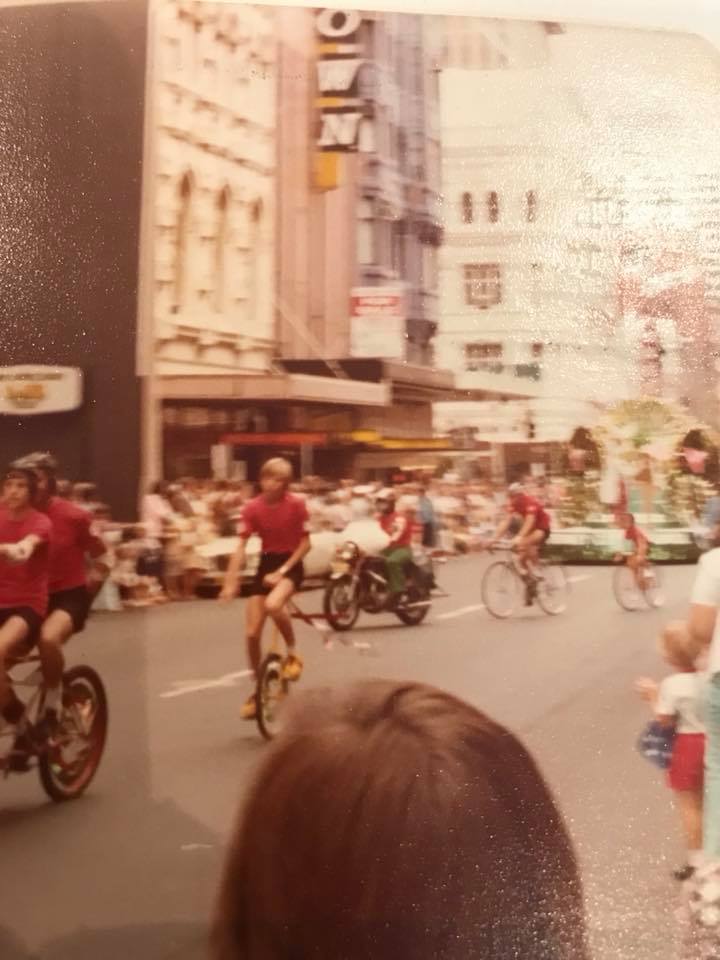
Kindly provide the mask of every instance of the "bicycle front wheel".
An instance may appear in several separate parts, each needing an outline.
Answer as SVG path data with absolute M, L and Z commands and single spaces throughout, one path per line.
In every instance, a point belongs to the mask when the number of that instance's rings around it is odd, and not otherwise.
M 281 723 L 282 704 L 289 691 L 289 684 L 283 675 L 283 660 L 278 654 L 270 653 L 262 662 L 258 677 L 256 691 L 256 718 L 259 729 L 263 737 L 270 742 L 280 731 Z
M 546 614 L 554 616 L 562 613 L 567 609 L 568 581 L 563 567 L 558 564 L 543 564 L 540 569 L 540 576 L 537 581 L 536 592 L 537 601 L 541 608 Z
M 521 600 L 522 590 L 522 583 L 517 573 L 511 564 L 503 561 L 492 563 L 486 570 L 482 580 L 481 591 L 483 602 L 489 613 L 496 618 L 501 619 L 509 618 L 516 610 Z
M 659 568 L 648 562 L 643 572 L 644 578 L 644 596 L 648 605 L 653 608 L 658 608 L 662 606 L 664 602 L 662 591 L 662 580 Z
M 638 587 L 633 571 L 624 564 L 615 569 L 613 576 L 613 591 L 616 599 L 621 608 L 630 612 L 635 612 L 640 609 L 643 603 L 643 596 Z
M 47 750 L 39 757 L 39 773 L 42 785 L 48 796 L 56 803 L 78 798 L 87 789 L 94 777 L 101 762 L 107 734 L 108 720 L 108 710 L 106 693 L 101 678 L 94 669 L 84 665 L 71 667 L 64 675 L 62 712 L 58 725 L 57 733 L 52 735 Z

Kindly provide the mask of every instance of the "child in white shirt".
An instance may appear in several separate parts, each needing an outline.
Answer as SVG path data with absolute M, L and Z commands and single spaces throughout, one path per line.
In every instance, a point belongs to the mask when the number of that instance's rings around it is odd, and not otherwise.
M 659 646 L 665 662 L 676 671 L 658 684 L 647 677 L 636 681 L 636 689 L 642 699 L 652 705 L 657 721 L 667 727 L 675 727 L 676 733 L 668 776 L 668 785 L 674 791 L 682 822 L 688 850 L 686 865 L 673 872 L 676 879 L 686 881 L 695 871 L 702 861 L 702 829 L 705 737 L 704 708 L 707 680 L 707 674 L 698 669 L 699 646 L 690 635 L 687 624 L 680 620 L 667 625 L 660 637 Z

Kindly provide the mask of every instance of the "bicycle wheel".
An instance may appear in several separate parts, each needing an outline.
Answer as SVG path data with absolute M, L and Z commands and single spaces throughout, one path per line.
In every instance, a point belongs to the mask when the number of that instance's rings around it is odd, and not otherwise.
M 498 561 L 488 567 L 482 579 L 481 592 L 484 605 L 490 614 L 499 619 L 505 619 L 511 616 L 520 602 L 522 595 L 522 583 L 517 573 L 511 564 L 503 561 Z
M 659 568 L 648 562 L 644 570 L 645 582 L 643 593 L 645 600 L 650 607 L 654 608 L 658 608 L 662 606 L 664 602 L 664 598 L 662 592 L 662 578 Z
M 106 740 L 108 724 L 108 709 L 106 692 L 100 677 L 94 669 L 81 664 L 66 671 L 63 677 L 63 697 L 62 710 L 57 733 L 52 736 L 47 749 L 39 757 L 39 775 L 44 790 L 53 801 L 58 802 L 76 799 L 87 789 L 94 777 L 101 762 Z
M 540 574 L 536 586 L 536 598 L 542 610 L 549 615 L 558 615 L 564 612 L 567 608 L 568 583 L 564 568 L 560 564 L 549 563 L 541 565 Z
M 627 611 L 632 612 L 639 610 L 643 603 L 643 596 L 638 588 L 633 572 L 630 568 L 624 564 L 615 569 L 613 576 L 613 591 L 616 599 L 621 608 Z
M 282 704 L 289 690 L 289 682 L 283 678 L 283 660 L 278 654 L 272 653 L 265 657 L 260 668 L 256 690 L 256 718 L 259 729 L 263 737 L 268 741 L 273 739 L 280 730 L 280 717 Z

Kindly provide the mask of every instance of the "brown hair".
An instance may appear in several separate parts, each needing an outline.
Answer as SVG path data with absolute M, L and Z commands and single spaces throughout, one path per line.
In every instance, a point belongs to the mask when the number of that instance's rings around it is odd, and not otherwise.
M 528 752 L 510 732 L 467 704 L 430 686 L 367 680 L 350 688 L 343 696 L 325 690 L 305 699 L 260 769 L 229 849 L 213 936 L 215 960 L 388 960 L 406 956 L 418 960 L 512 960 L 588 960 L 581 884 L 571 842 L 550 793 Z

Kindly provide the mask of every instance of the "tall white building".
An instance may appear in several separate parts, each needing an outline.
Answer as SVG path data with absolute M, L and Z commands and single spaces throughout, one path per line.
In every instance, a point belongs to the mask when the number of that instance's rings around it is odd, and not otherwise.
M 268 370 L 274 339 L 274 197 L 276 112 L 277 108 L 275 11 L 270 7 L 175 0 L 155 0 L 150 7 L 150 70 L 148 90 L 147 158 L 150 170 L 145 201 L 149 216 L 146 228 L 149 282 L 145 303 L 144 358 L 157 375 L 261 371 Z

